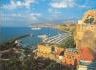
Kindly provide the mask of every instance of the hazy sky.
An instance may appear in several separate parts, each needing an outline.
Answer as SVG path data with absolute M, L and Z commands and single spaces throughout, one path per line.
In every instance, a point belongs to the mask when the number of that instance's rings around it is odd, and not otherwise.
M 60 23 L 65 21 L 66 20 L 72 19 L 74 20 L 79 19 L 83 16 L 84 12 L 85 12 L 90 9 L 96 9 L 96 0 L 0 0 L 0 24 L 2 24 L 4 26 L 28 26 L 32 23 L 40 23 L 55 22 L 53 23 L 57 22 L 61 22 Z

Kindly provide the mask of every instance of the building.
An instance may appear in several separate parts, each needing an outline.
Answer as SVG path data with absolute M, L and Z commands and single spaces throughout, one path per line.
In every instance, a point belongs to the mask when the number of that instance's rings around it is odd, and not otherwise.
M 49 58 L 54 60 L 55 58 L 59 58 L 59 56 L 64 50 L 64 48 L 57 47 L 57 45 L 51 44 L 53 45 L 45 44 L 41 45 L 43 44 L 39 45 L 38 44 L 37 55 L 38 57 L 42 57 Z
M 89 60 L 93 59 L 93 58 L 96 53 L 95 50 L 96 52 L 96 10 L 90 10 L 86 13 L 85 13 L 83 18 L 81 19 L 83 20 L 79 20 L 77 25 L 76 26 L 76 33 L 74 39 L 75 37 L 76 47 L 76 48 L 80 49 L 81 53 L 82 56 L 83 54 L 88 53 L 85 57 L 87 57 L 87 56 L 89 57 L 85 59 L 87 60 L 91 59 Z M 87 50 L 86 51 L 86 52 L 83 51 Z M 90 55 L 90 57 L 88 56 Z M 84 56 L 83 57 L 84 59 Z

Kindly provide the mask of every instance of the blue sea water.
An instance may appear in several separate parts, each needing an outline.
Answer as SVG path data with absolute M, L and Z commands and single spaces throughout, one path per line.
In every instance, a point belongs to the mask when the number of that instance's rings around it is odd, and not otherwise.
M 59 30 L 51 28 L 42 28 L 39 30 L 32 30 L 32 28 L 28 27 L 2 27 L 0 30 L 0 44 L 7 42 L 20 36 L 22 36 L 29 33 L 30 34 L 31 34 L 34 36 L 30 36 L 22 39 L 22 43 L 24 47 L 32 46 L 36 46 L 37 45 L 41 42 L 42 42 L 42 39 L 38 38 L 38 35 L 46 35 L 50 37 L 51 36 L 58 35 L 56 34 L 61 33 Z

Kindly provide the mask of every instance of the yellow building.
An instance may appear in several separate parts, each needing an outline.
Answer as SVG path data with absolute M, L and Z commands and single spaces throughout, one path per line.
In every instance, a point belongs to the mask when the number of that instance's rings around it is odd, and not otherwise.
M 38 57 L 43 57 L 52 59 L 56 60 L 54 59 L 59 58 L 61 52 L 64 51 L 64 48 L 57 47 L 57 45 L 52 45 L 44 44 L 42 45 L 38 45 L 37 54 Z
M 38 45 L 38 47 L 37 56 L 42 57 L 48 57 L 49 54 L 51 54 L 51 48 L 45 45 Z

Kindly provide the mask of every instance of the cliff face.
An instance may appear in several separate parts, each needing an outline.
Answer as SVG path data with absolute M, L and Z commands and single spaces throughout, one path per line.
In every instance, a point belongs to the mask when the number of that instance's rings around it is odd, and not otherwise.
M 86 13 L 85 14 L 82 20 L 79 21 L 76 27 L 75 42 L 76 40 L 76 47 L 80 49 L 81 48 L 85 47 L 89 48 L 92 52 L 95 52 L 96 48 L 96 10 L 90 10 Z

